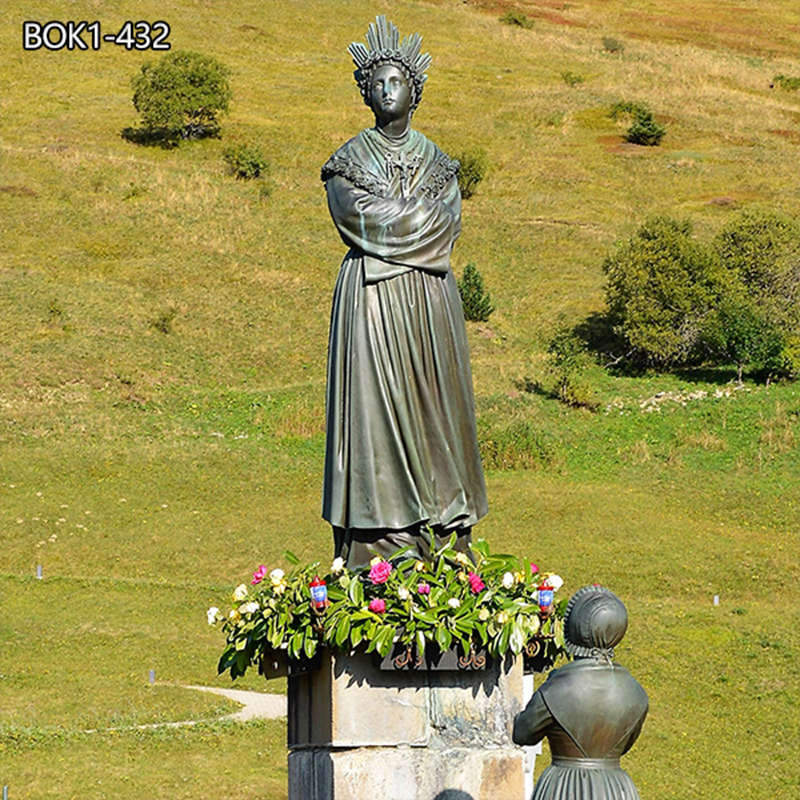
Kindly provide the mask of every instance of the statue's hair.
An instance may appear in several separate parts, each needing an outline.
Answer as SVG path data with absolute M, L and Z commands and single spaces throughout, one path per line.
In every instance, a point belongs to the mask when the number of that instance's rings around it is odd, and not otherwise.
M 356 68 L 354 76 L 366 104 L 370 105 L 370 92 L 373 72 L 380 65 L 391 64 L 399 68 L 408 82 L 411 92 L 411 112 L 417 107 L 421 99 L 423 86 L 428 77 L 426 72 L 432 60 L 429 54 L 420 52 L 422 37 L 417 33 L 409 35 L 400 42 L 398 28 L 383 15 L 378 15 L 375 22 L 370 24 L 366 35 L 367 46 L 360 42 L 352 42 L 348 48 Z

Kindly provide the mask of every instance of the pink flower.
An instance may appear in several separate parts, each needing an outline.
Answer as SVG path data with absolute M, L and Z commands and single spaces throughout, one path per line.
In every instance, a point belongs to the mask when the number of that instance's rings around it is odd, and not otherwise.
M 368 576 L 370 580 L 373 584 L 381 584 L 386 582 L 393 568 L 389 562 L 385 561 L 380 561 L 371 566 Z
M 531 562 L 530 564 L 531 574 L 534 575 L 538 573 L 539 572 L 539 568 L 537 564 Z
M 469 572 L 468 579 L 472 593 L 477 594 L 485 588 L 485 584 L 477 573 L 473 572 Z
M 260 583 L 267 574 L 267 567 L 262 564 L 257 569 L 253 574 L 253 578 L 250 585 L 256 585 Z
M 375 598 L 369 602 L 369 610 L 378 613 L 384 613 L 386 609 L 386 604 L 384 600 L 380 598 Z
M 426 583 L 419 583 L 417 589 L 418 593 L 422 595 L 429 595 L 431 590 L 430 584 Z

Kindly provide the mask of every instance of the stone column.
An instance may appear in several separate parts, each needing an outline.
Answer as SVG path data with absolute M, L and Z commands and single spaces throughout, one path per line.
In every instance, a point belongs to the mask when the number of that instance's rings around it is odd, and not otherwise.
M 510 740 L 514 715 L 522 708 L 523 686 L 522 659 L 508 658 L 483 670 L 444 671 L 421 669 L 382 671 L 369 655 L 323 652 L 320 669 L 288 677 L 289 800 L 523 800 L 525 753 Z

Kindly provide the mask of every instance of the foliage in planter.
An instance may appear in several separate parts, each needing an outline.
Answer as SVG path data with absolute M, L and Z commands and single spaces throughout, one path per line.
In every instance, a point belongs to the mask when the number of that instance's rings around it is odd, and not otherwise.
M 221 625 L 226 635 L 226 645 L 218 666 L 219 673 L 229 671 L 233 679 L 244 674 L 250 666 L 257 666 L 266 653 L 284 650 L 290 659 L 312 658 L 320 645 L 347 651 L 359 648 L 385 656 L 396 643 L 413 648 L 420 657 L 431 642 L 443 651 L 455 646 L 464 654 L 484 646 L 492 657 L 521 653 L 528 643 L 539 638 L 560 653 L 563 646 L 563 616 L 567 599 L 558 602 L 550 616 L 542 620 L 536 600 L 536 586 L 548 581 L 557 591 L 562 582 L 557 575 L 539 572 L 538 568 L 508 554 L 493 554 L 482 539 L 473 545 L 474 564 L 466 555 L 453 550 L 454 537 L 425 561 L 418 560 L 405 547 L 386 560 L 376 556 L 368 568 L 350 572 L 338 558 L 324 577 L 328 593 L 328 606 L 320 611 L 312 610 L 309 585 L 319 570 L 319 562 L 300 568 L 294 555 L 286 554 L 296 565 L 289 573 L 260 566 L 249 587 L 242 583 L 233 594 L 233 606 L 225 618 L 215 606 L 208 610 L 208 622 Z

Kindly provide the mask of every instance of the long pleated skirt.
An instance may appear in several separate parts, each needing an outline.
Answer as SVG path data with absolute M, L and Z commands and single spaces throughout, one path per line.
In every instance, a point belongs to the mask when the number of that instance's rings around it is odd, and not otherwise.
M 639 795 L 628 773 L 619 766 L 600 768 L 592 766 L 592 762 L 602 763 L 607 759 L 560 759 L 554 757 L 553 762 L 544 770 L 536 784 L 531 800 L 640 800 Z
M 362 256 L 351 250 L 341 266 L 333 297 L 328 358 L 326 454 L 323 499 L 323 517 L 339 529 L 402 530 L 421 523 L 453 530 L 474 525 L 487 511 L 486 489 L 478 449 L 468 345 L 458 289 L 452 271 L 442 276 L 415 269 L 376 283 L 364 283 Z

